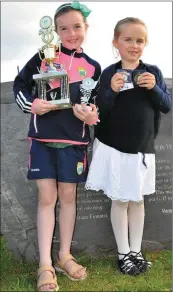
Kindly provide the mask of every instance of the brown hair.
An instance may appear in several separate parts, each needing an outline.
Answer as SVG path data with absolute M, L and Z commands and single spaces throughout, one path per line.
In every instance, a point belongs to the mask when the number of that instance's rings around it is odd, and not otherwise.
M 66 3 L 64 4 L 59 7 L 58 8 L 55 13 L 54 18 L 54 22 L 55 28 L 57 31 L 57 26 L 56 19 L 60 16 L 71 11 L 76 11 L 80 13 L 81 13 L 81 14 L 83 17 L 84 23 L 86 23 L 86 18 L 80 10 L 75 9 L 71 7 L 71 3 Z
M 125 24 L 136 24 L 144 26 L 146 29 L 147 32 L 147 28 L 144 22 L 141 20 L 137 18 L 132 17 L 128 17 L 123 19 L 119 21 L 118 21 L 114 29 L 114 39 L 117 40 L 120 34 L 121 30 L 121 26 Z M 148 41 L 148 36 L 146 32 L 146 44 Z

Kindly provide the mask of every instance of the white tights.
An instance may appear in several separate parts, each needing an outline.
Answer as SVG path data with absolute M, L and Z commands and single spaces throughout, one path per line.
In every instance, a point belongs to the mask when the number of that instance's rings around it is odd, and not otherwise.
M 139 252 L 141 249 L 142 235 L 143 237 L 144 219 L 145 214 L 144 207 L 144 201 L 136 202 L 128 201 L 130 202 L 123 202 L 116 200 L 117 201 L 112 201 L 111 212 L 111 221 L 114 234 L 118 249 L 118 252 L 122 254 L 126 254 L 130 252 L 131 251 L 135 252 Z M 123 256 L 119 256 L 120 260 Z

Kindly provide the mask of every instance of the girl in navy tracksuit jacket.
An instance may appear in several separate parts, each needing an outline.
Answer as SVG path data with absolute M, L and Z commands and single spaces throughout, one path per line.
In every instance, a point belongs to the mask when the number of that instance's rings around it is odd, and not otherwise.
M 47 95 L 47 100 L 42 100 L 38 98 L 36 85 L 33 79 L 33 75 L 39 73 L 40 69 L 45 72 L 49 65 L 44 59 L 43 55 L 40 57 L 38 53 L 30 59 L 15 79 L 14 84 L 14 92 L 17 104 L 26 113 L 31 113 L 31 118 L 28 136 L 31 140 L 30 156 L 28 166 L 28 179 L 32 179 L 36 180 L 39 192 L 39 198 L 37 218 L 38 243 L 40 258 L 37 287 L 39 291 L 43 290 L 48 291 L 58 290 L 58 286 L 51 258 L 51 246 L 55 220 L 54 208 L 57 200 L 57 193 L 60 202 L 59 223 L 60 245 L 60 249 L 57 255 L 57 261 L 55 265 L 56 270 L 62 272 L 73 280 L 82 280 L 86 278 L 86 270 L 83 266 L 79 265 L 70 253 L 71 242 L 75 223 L 76 213 L 76 189 L 77 183 L 85 181 L 87 173 L 87 159 L 86 154 L 87 146 L 90 141 L 89 129 L 88 125 L 96 124 L 98 117 L 97 110 L 94 104 L 94 98 L 96 94 L 94 87 L 101 73 L 101 69 L 99 64 L 84 53 L 81 47 L 88 25 L 86 19 L 90 12 L 86 6 L 77 2 L 62 4 L 55 13 L 55 24 L 56 30 L 60 37 L 62 43 L 61 50 L 57 51 L 54 67 L 58 70 L 62 64 L 67 71 L 70 85 L 70 95 L 71 103 L 75 106 L 71 109 L 58 110 L 58 105 L 53 105 L 49 101 L 55 98 L 60 98 L 60 86 L 59 81 L 55 81 L 50 80 L 46 87 Z

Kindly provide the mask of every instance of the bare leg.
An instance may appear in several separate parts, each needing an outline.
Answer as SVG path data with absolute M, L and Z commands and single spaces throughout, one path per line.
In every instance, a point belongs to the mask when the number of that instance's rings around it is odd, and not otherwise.
M 76 184 L 74 183 L 65 183 L 59 182 L 58 185 L 58 192 L 60 204 L 59 219 L 60 242 L 59 260 L 60 259 L 61 260 L 67 255 L 70 253 L 71 243 L 73 235 L 76 217 Z M 78 265 L 78 264 L 71 260 L 66 264 L 66 270 L 69 272 L 73 265 Z M 84 271 L 86 270 L 80 270 L 80 273 L 75 273 L 75 278 L 80 278 L 84 276 L 86 272 Z
M 55 215 L 54 210 L 57 198 L 57 187 L 56 180 L 54 179 L 40 179 L 36 181 L 38 187 L 39 193 L 39 197 L 37 215 L 37 225 L 38 243 L 40 259 L 39 266 L 49 265 L 52 266 L 51 253 L 51 247 L 54 227 L 55 221 Z M 54 291 L 51 289 L 55 287 L 55 285 L 50 284 L 52 285 L 44 285 L 39 289 L 42 291 Z M 51 272 L 47 271 L 41 274 L 39 278 L 42 280 L 51 275 Z

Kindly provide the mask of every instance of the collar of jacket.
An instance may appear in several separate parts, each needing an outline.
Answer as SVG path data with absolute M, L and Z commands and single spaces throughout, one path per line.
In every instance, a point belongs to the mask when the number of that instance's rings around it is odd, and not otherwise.
M 83 48 L 81 53 L 76 52 L 76 49 L 73 49 L 71 50 L 67 48 L 62 45 L 61 46 L 61 52 L 65 53 L 66 54 L 71 56 L 75 51 L 75 58 L 81 58 L 82 57 L 84 53 L 83 52 Z M 58 49 L 57 52 L 59 51 Z
M 141 68 L 141 70 L 145 68 L 145 64 L 141 61 L 143 60 L 139 60 L 139 65 L 133 70 L 140 70 Z M 122 64 L 121 60 L 115 64 L 115 70 L 120 69 L 122 69 Z

